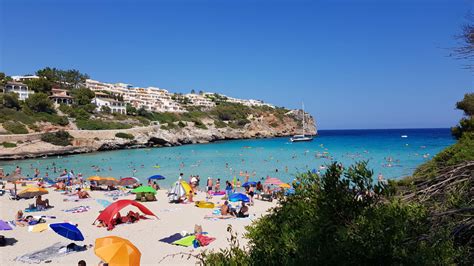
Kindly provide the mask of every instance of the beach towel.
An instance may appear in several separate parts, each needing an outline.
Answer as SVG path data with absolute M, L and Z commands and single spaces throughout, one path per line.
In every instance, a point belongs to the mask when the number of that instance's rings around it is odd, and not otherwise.
M 67 244 L 58 242 L 46 248 L 20 256 L 14 259 L 17 261 L 25 263 L 33 263 L 38 264 L 42 262 L 49 261 L 58 257 L 64 256 L 71 253 L 76 251 L 64 252 L 62 251 L 66 248 Z
M 0 220 L 0 230 L 12 230 L 12 228 L 9 223 L 2 220 Z
M 70 209 L 63 210 L 64 212 L 79 213 L 88 212 L 86 211 L 90 210 L 90 206 L 77 206 L 79 207 L 75 207 Z
M 188 247 L 193 245 L 193 241 L 194 241 L 196 237 L 193 235 L 189 236 L 187 236 L 182 238 L 178 240 L 173 242 L 172 244 L 181 246 Z
M 108 207 L 111 203 L 110 201 L 103 199 L 97 199 L 96 201 L 104 208 Z
M 161 239 L 158 241 L 170 244 L 183 238 L 183 237 L 180 233 L 176 233 L 172 235 Z
M 215 240 L 217 239 L 213 237 L 209 237 L 202 234 L 198 234 L 196 237 L 196 241 L 198 242 L 199 246 L 206 246 L 208 245 Z

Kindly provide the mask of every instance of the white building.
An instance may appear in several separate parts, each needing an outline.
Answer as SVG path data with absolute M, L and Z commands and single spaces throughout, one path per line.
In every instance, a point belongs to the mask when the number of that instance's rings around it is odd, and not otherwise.
M 92 99 L 92 103 L 96 105 L 97 106 L 96 110 L 100 112 L 102 107 L 102 106 L 106 106 L 110 108 L 111 112 L 111 113 L 115 113 L 126 114 L 126 106 L 124 102 L 117 101 L 113 99 L 106 98 L 102 98 L 94 97 L 96 98 Z
M 111 84 L 98 81 L 90 79 L 86 79 L 85 86 L 87 88 L 88 88 L 93 91 L 110 91 L 113 87 L 113 85 Z
M 199 106 L 207 108 L 211 108 L 215 106 L 217 104 L 207 97 L 203 96 L 206 94 L 195 94 L 189 93 L 191 94 L 186 94 L 183 96 L 187 98 L 191 101 L 190 105 L 195 106 Z
M 8 93 L 13 92 L 17 94 L 18 94 L 18 98 L 23 101 L 27 99 L 30 95 L 34 93 L 34 91 L 30 90 L 29 90 L 28 86 L 22 83 L 18 82 L 7 82 L 7 83 L 4 88 L 4 93 Z
M 11 76 L 11 77 L 14 81 L 21 82 L 28 80 L 37 79 L 41 78 L 40 77 L 35 75 L 21 75 L 17 76 Z

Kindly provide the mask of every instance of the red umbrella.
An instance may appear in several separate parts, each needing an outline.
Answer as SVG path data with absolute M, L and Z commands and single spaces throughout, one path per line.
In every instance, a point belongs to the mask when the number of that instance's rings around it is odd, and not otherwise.
M 139 182 L 138 179 L 137 179 L 133 177 L 124 177 L 126 178 L 121 178 L 119 182 L 119 185 L 123 186 L 127 186 L 132 185 Z

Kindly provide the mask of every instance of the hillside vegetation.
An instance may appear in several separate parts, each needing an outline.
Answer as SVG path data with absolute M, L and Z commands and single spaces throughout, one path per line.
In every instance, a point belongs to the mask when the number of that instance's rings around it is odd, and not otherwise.
M 26 101 L 20 101 L 16 93 L 0 93 L 0 123 L 3 127 L 3 134 L 21 134 L 54 130 L 81 129 L 90 130 L 123 129 L 135 127 L 147 126 L 153 123 L 160 123 L 162 130 L 175 130 L 189 126 L 193 126 L 200 129 L 205 129 L 209 127 L 242 129 L 253 120 L 263 117 L 273 117 L 272 127 L 275 127 L 284 122 L 284 118 L 290 118 L 300 125 L 299 119 L 284 108 L 272 108 L 265 106 L 248 106 L 238 103 L 227 102 L 225 97 L 221 97 L 217 94 L 209 96 L 212 101 L 216 103 L 216 107 L 204 109 L 200 107 L 190 105 L 188 101 L 181 101 L 187 112 L 182 113 L 160 112 L 150 112 L 143 108 L 138 109 L 128 104 L 126 105 L 127 115 L 111 113 L 109 108 L 103 108 L 97 111 L 95 105 L 90 102 L 95 97 L 95 93 L 83 85 L 88 75 L 75 70 L 63 70 L 52 68 L 45 68 L 35 72 L 39 79 L 24 81 L 34 92 Z M 58 87 L 69 91 L 73 99 L 73 104 L 55 106 L 49 98 L 53 87 Z M 12 79 L 0 72 L 0 87 Z M 123 100 L 121 95 L 109 95 L 117 100 Z

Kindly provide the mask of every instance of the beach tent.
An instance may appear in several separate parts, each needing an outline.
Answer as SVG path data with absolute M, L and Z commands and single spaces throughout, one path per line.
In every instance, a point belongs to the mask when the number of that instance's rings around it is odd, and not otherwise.
M 12 230 L 12 227 L 6 222 L 2 220 L 0 220 L 0 230 Z
M 149 177 L 148 176 L 148 180 L 164 180 L 165 178 L 164 176 L 160 175 L 154 175 Z
M 115 215 L 122 209 L 130 205 L 137 207 L 138 209 L 146 215 L 149 215 L 157 217 L 156 215 L 143 205 L 133 200 L 123 199 L 125 200 L 119 200 L 111 204 L 100 213 L 96 220 L 102 221 L 105 225 L 109 226 Z
M 111 266 L 118 265 L 125 265 L 136 266 L 140 265 L 141 253 L 136 246 L 132 244 L 129 240 L 114 236 L 105 237 L 96 239 L 95 244 L 94 251 L 96 255 L 106 262 Z

